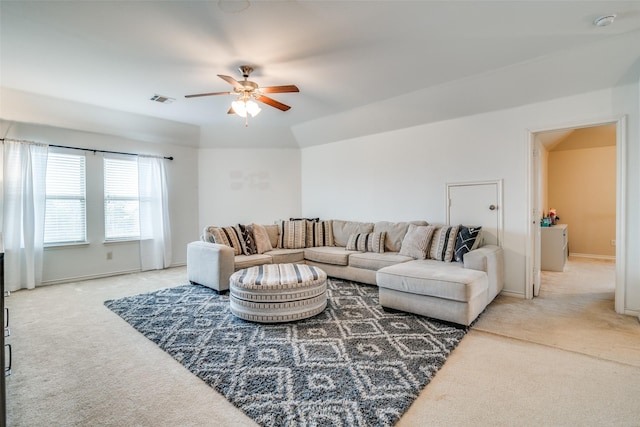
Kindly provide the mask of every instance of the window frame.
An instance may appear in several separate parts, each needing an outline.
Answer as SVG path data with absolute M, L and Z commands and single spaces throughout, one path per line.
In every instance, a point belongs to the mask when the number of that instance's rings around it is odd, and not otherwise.
M 103 204 L 104 232 L 104 243 L 108 244 L 112 243 L 134 241 L 139 241 L 141 236 L 140 223 L 140 201 L 138 185 L 138 166 L 137 157 L 110 154 L 103 156 Z M 107 205 L 114 202 L 122 202 L 125 206 L 129 202 L 136 202 L 135 215 L 135 227 L 137 234 L 126 233 L 118 235 L 109 235 L 108 231 L 109 223 L 114 220 L 108 216 L 111 210 Z M 131 163 L 135 172 L 129 176 L 127 182 L 132 182 L 132 187 L 135 191 L 124 192 L 120 194 L 112 195 L 107 187 L 113 183 L 108 182 L 110 171 L 108 165 L 109 162 L 114 162 Z
M 66 246 L 85 245 L 89 244 L 88 237 L 88 221 L 87 182 L 87 159 L 85 153 L 79 154 L 74 151 L 60 148 L 49 147 L 47 155 L 47 165 L 45 175 L 45 214 L 43 232 L 43 244 L 45 248 L 49 248 Z M 49 200 L 79 200 L 83 206 L 83 212 L 81 216 L 83 237 L 78 240 L 59 240 L 47 241 L 47 224 L 48 212 L 52 212 L 49 206 Z M 50 193 L 49 189 L 50 180 L 49 175 L 51 162 L 50 161 L 52 156 L 74 157 L 81 160 L 81 172 L 77 178 L 81 181 L 77 183 L 81 189 L 81 193 L 74 195 L 54 193 Z M 62 218 L 73 218 L 70 216 L 66 217 Z

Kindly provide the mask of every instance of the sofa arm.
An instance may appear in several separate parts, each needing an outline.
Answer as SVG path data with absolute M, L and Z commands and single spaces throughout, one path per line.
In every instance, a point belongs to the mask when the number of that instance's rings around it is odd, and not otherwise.
M 495 245 L 486 245 L 471 251 L 465 254 L 463 259 L 465 268 L 473 269 L 486 272 L 488 276 L 488 302 L 491 302 L 503 288 L 504 284 L 504 262 L 503 249 Z
M 227 246 L 218 244 L 201 241 L 195 241 L 188 244 L 187 249 L 187 275 L 190 282 L 195 283 L 209 287 L 219 291 L 225 291 L 229 289 L 229 278 L 233 274 L 235 258 L 233 249 Z

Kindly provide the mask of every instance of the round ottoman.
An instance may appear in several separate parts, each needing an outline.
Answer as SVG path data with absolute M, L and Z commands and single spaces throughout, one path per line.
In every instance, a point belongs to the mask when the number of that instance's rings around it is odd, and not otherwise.
M 311 317 L 317 315 L 325 309 L 327 304 L 326 287 L 327 274 L 321 269 L 303 264 L 266 264 L 240 270 L 232 274 L 230 280 L 230 310 L 236 316 L 245 320 L 264 323 L 274 323 L 294 321 Z

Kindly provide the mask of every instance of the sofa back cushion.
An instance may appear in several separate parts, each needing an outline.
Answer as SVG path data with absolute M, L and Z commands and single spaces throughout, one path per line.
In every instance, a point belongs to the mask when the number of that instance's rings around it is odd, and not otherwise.
M 459 226 L 439 226 L 434 232 L 430 247 L 428 258 L 441 261 L 452 262 L 454 253 Z
M 306 247 L 334 246 L 333 227 L 332 220 L 314 221 L 307 220 L 306 225 Z
M 401 248 L 402 242 L 410 224 L 427 226 L 429 224 L 425 221 L 398 222 L 380 221 L 374 224 L 373 232 L 386 232 L 385 245 L 385 251 L 390 252 L 399 252 Z
M 334 243 L 335 246 L 346 247 L 349 239 L 352 234 L 369 233 L 373 232 L 374 223 L 368 223 L 352 221 L 336 220 L 332 220 Z
M 371 233 L 358 233 L 350 235 L 346 246 L 346 250 L 381 253 L 385 252 L 385 242 L 386 232 L 373 232 Z

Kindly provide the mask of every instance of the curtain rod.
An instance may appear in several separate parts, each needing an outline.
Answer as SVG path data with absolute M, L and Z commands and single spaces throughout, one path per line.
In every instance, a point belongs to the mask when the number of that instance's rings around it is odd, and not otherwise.
M 59 145 L 51 144 L 43 144 L 51 147 L 77 150 L 86 151 L 97 153 L 104 153 L 115 154 L 136 156 L 149 157 L 162 158 L 168 160 L 174 160 L 173 156 L 166 156 L 146 155 L 133 153 L 113 151 L 105 150 L 84 148 Z M 20 140 L 8 138 L 0 138 L 0 141 L 4 142 L 6 140 L 4 139 L 19 142 L 28 143 L 32 144 L 36 142 L 25 140 Z

